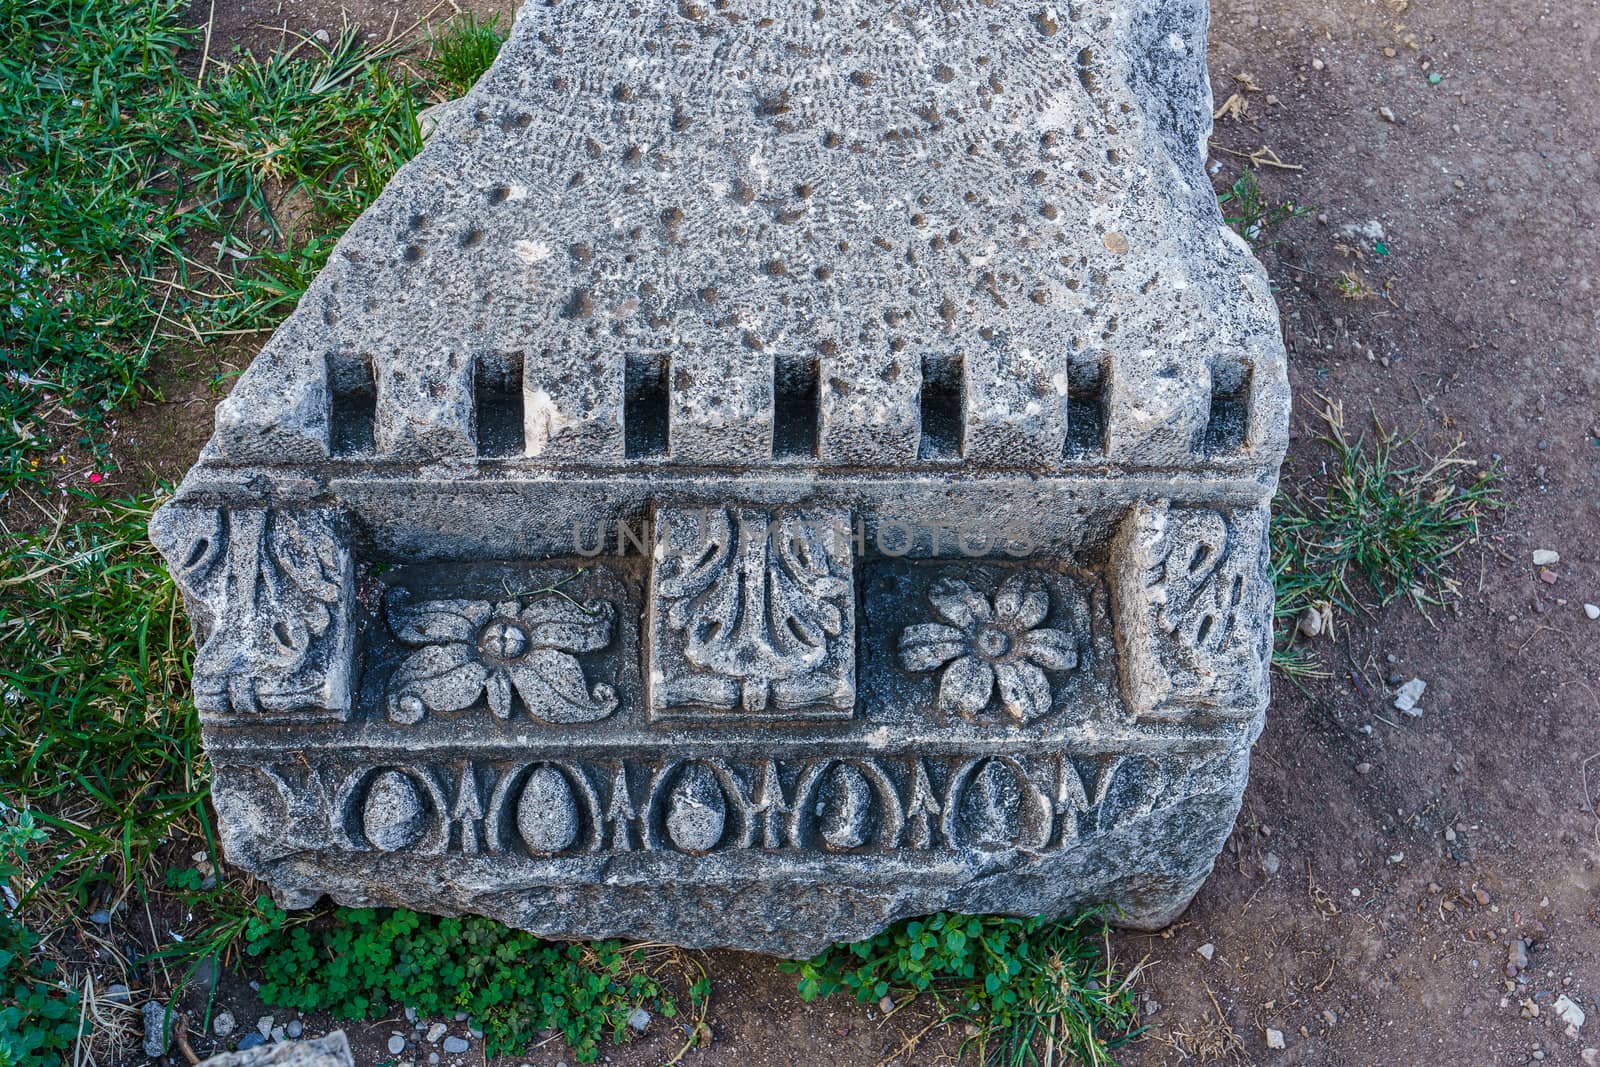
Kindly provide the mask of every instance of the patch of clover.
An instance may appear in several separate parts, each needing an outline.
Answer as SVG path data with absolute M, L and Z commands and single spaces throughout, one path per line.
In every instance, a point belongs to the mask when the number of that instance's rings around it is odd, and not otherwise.
M 1077 642 L 1067 631 L 1042 627 L 1051 605 L 1047 586 L 1039 576 L 1021 572 L 1005 579 L 992 599 L 960 579 L 945 578 L 933 583 L 927 598 L 938 621 L 909 626 L 901 632 L 898 648 L 902 665 L 911 672 L 939 671 L 937 701 L 940 708 L 971 716 L 985 710 L 998 697 L 1001 708 L 1023 724 L 1049 713 L 1053 701 L 1047 671 L 1069 671 L 1078 665 Z
M 385 705 L 389 719 L 404 724 L 418 723 L 427 713 L 467 709 L 486 696 L 489 710 L 502 720 L 511 717 L 514 692 L 533 717 L 555 723 L 591 722 L 606 717 L 618 706 L 615 688 L 602 682 L 589 689 L 577 654 L 600 651 L 611 642 L 615 610 L 609 602 L 594 600 L 580 602 L 561 595 L 538 597 L 525 606 L 516 601 L 449 599 L 415 601 L 406 589 L 394 589 L 386 597 L 385 608 L 390 627 L 402 643 L 415 649 L 396 669 L 388 682 Z

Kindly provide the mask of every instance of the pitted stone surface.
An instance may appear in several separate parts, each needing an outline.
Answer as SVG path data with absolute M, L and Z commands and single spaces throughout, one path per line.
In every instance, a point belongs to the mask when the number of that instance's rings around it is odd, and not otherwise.
M 498 61 L 464 100 L 429 115 L 429 142 L 342 239 L 323 272 L 218 410 L 216 437 L 151 530 L 184 593 L 200 639 L 196 683 L 226 854 L 299 906 L 319 899 L 484 913 L 554 937 L 629 936 L 801 955 L 939 909 L 1038 914 L 1109 901 L 1136 927 L 1168 923 L 1197 891 L 1232 825 L 1266 704 L 1271 605 L 1266 512 L 1285 445 L 1288 403 L 1283 351 L 1265 275 L 1221 219 L 1202 165 L 1210 118 L 1202 0 L 1104 0 L 1060 6 L 960 0 L 942 5 L 618 3 L 525 6 Z

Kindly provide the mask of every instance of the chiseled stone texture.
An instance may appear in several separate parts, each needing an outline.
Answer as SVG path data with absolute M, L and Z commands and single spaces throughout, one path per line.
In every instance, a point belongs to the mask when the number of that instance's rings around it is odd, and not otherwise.
M 1284 354 L 1264 273 L 1220 217 L 1202 163 L 1210 122 L 1202 0 L 789 5 L 601 2 L 525 6 L 498 61 L 464 100 L 430 114 L 428 143 L 341 240 L 328 265 L 219 408 L 215 438 L 150 530 L 185 596 L 197 632 L 196 688 L 226 853 L 296 906 L 319 899 L 488 914 L 552 937 L 630 936 L 801 955 L 935 909 L 1037 914 L 1108 902 L 1134 927 L 1169 923 L 1200 887 L 1233 823 L 1267 700 L 1271 602 L 1266 529 L 1289 412 Z

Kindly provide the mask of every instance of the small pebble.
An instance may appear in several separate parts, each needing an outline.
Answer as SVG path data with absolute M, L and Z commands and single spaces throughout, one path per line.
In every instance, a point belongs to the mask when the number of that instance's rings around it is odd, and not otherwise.
M 1203 958 L 1209 961 L 1213 959 L 1215 952 L 1215 947 L 1213 943 L 1206 943 L 1199 947 L 1197 951 Z
M 1282 1050 L 1286 1047 L 1283 1033 L 1278 1030 L 1269 1028 L 1265 1031 L 1267 1048 L 1271 1050 Z
M 291 1039 L 298 1039 L 303 1035 L 304 1029 L 303 1023 L 299 1020 L 291 1020 L 285 1028 L 287 1036 Z
M 1326 64 L 1321 58 L 1314 58 L 1312 61 L 1312 68 L 1317 71 L 1321 71 L 1325 69 Z
M 443 1051 L 447 1054 L 454 1055 L 465 1053 L 470 1047 L 469 1042 L 463 1038 L 452 1035 L 445 1038 L 443 1044 Z
M 108 910 L 104 909 L 98 909 L 90 914 L 89 918 L 92 923 L 103 926 L 109 925 L 111 921 L 111 916 Z
M 893 1012 L 895 1007 L 895 1003 L 892 997 L 886 995 L 878 1001 L 880 1010 L 886 1014 Z
M 257 1030 L 263 1037 L 269 1037 L 275 1021 L 274 1017 L 270 1015 L 258 1017 Z
M 433 1065 L 440 1063 L 441 1059 L 439 1052 L 429 1052 L 427 1063 Z
M 266 1038 L 258 1032 L 252 1031 L 242 1038 L 238 1043 L 236 1047 L 237 1051 L 247 1051 L 262 1046 L 266 1044 Z
M 1275 853 L 1269 852 L 1264 855 L 1261 864 L 1263 872 L 1269 876 L 1273 876 L 1279 871 L 1281 864 L 1279 857 Z
M 627 1019 L 627 1025 L 636 1032 L 644 1032 L 651 1022 L 651 1015 L 648 1011 L 636 1007 L 630 1013 Z
M 225 1038 L 231 1035 L 235 1030 L 237 1025 L 235 1017 L 231 1012 L 225 1010 L 218 1013 L 212 1021 L 212 1028 L 215 1035 L 220 1038 Z
M 1549 566 L 1554 565 L 1560 562 L 1560 556 L 1558 552 L 1550 549 L 1539 549 L 1532 552 L 1532 561 L 1535 566 Z
M 279 1025 L 272 1028 L 269 1036 L 273 1042 L 281 1044 L 287 1038 L 285 1027 Z
M 398 1055 L 404 1052 L 406 1045 L 405 1038 L 398 1034 L 390 1036 L 387 1045 L 389 1053 L 393 1055 Z
M 1373 770 L 1373 765 L 1369 762 L 1362 761 L 1356 764 L 1355 769 L 1358 774 L 1363 775 L 1369 774 Z
M 1384 121 L 1392 124 L 1397 121 L 1396 116 L 1392 109 L 1386 106 L 1382 106 L 1378 110 L 1379 117 Z
M 112 1001 L 125 1004 L 129 1002 L 130 996 L 130 992 L 127 986 L 121 983 L 114 983 L 107 987 L 107 998 Z
M 1324 1009 L 1321 1014 L 1324 1023 L 1330 1028 L 1336 1026 L 1338 1021 L 1338 1016 L 1332 1009 Z
M 1600 606 L 1592 603 L 1584 603 L 1583 608 L 1584 612 L 1588 619 L 1593 620 L 1600 620 Z
M 446 1033 L 448 1028 L 443 1022 L 435 1022 L 429 1028 L 426 1035 L 426 1041 L 429 1043 L 437 1043 Z

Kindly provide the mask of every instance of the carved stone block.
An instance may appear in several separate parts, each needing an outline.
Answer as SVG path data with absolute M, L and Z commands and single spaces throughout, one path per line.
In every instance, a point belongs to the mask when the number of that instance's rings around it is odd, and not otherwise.
M 810 513 L 743 508 L 715 509 L 660 508 L 656 513 L 651 578 L 648 688 L 650 709 L 655 717 L 764 717 L 848 718 L 855 708 L 855 605 L 848 516 L 840 511 Z
M 150 529 L 186 598 L 199 645 L 194 678 L 225 854 L 297 907 L 320 899 L 486 914 L 546 935 L 639 937 L 801 955 L 937 909 L 1042 914 L 1107 902 L 1133 927 L 1169 923 L 1199 888 L 1233 825 L 1267 702 L 1271 601 L 1266 524 L 1288 427 L 1285 359 L 1266 276 L 1221 219 L 1202 164 L 1211 111 L 1204 66 L 1205 0 L 1110 0 L 1061 8 L 963 0 L 885 14 L 862 0 L 721 18 L 696 4 L 526 5 L 496 63 L 362 217 L 218 411 L 216 437 Z

